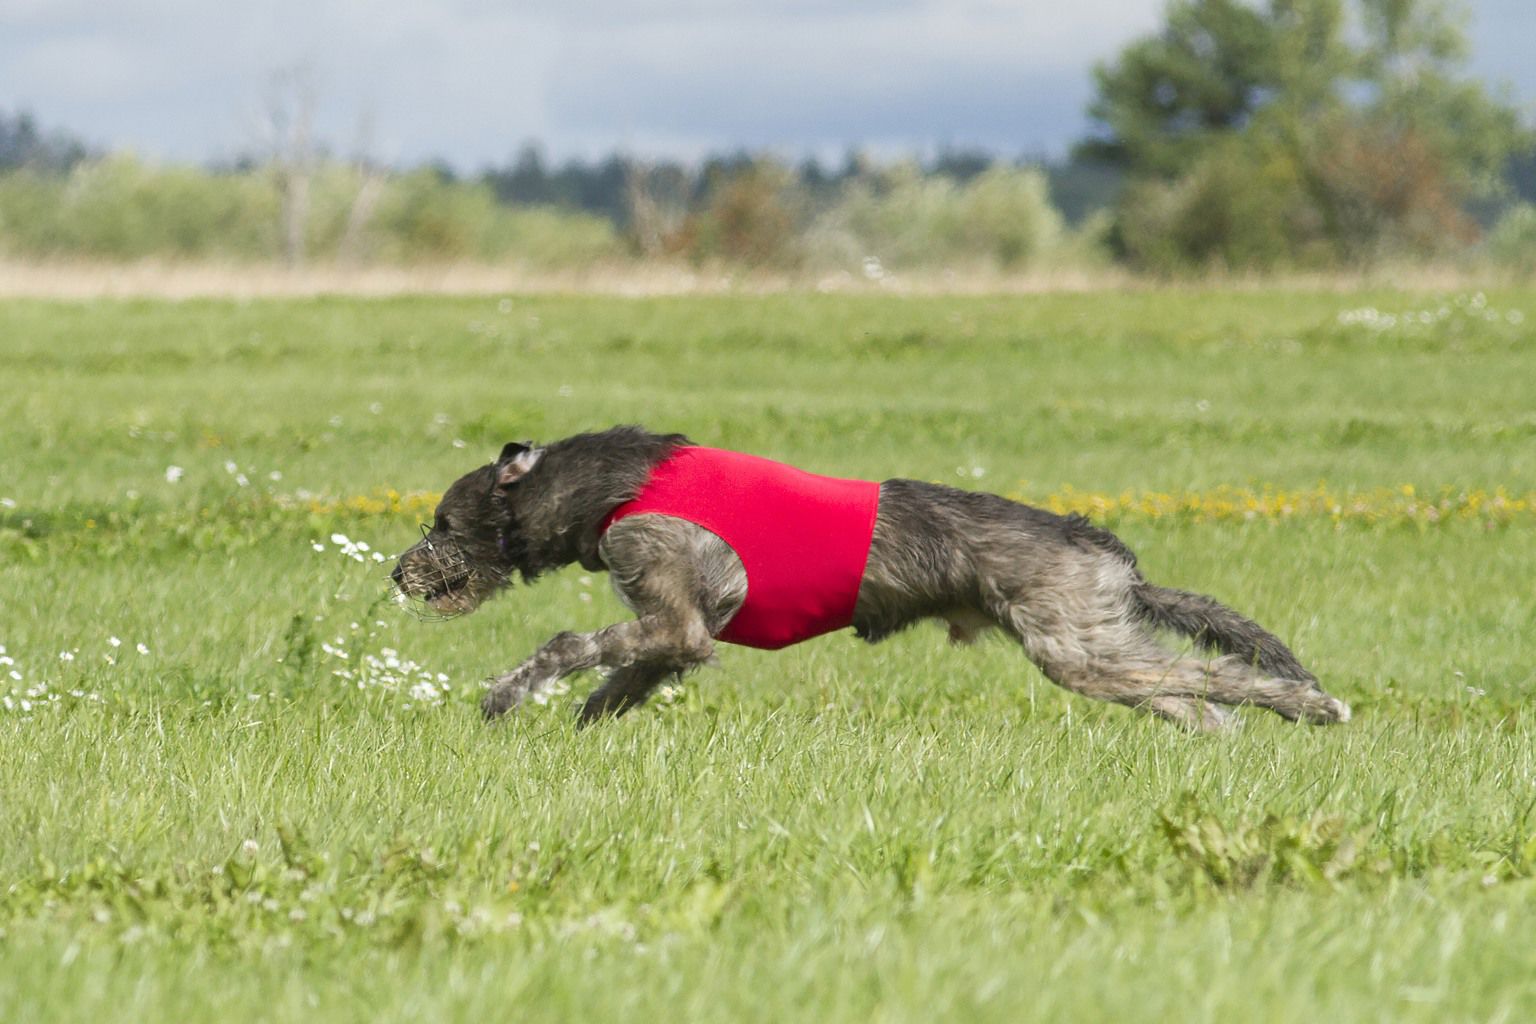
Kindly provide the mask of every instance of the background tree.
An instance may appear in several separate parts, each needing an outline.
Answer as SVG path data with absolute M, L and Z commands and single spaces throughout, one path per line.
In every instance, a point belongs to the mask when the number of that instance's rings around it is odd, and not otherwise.
M 11 116 L 0 111 L 0 173 L 21 168 L 47 174 L 65 174 L 92 154 L 83 142 L 64 132 L 42 130 L 31 113 L 21 111 Z
M 1191 265 L 1270 266 L 1432 255 L 1477 235 L 1468 205 L 1501 189 L 1510 156 L 1525 140 L 1513 107 L 1462 74 L 1467 51 L 1465 30 L 1441 0 L 1174 0 L 1160 33 L 1131 43 L 1115 62 L 1096 68 L 1097 95 L 1090 109 L 1098 128 L 1083 150 L 1126 169 L 1135 182 L 1118 204 L 1114 238 L 1132 260 L 1161 270 Z
M 344 266 L 355 266 L 363 262 L 366 244 L 366 234 L 388 182 L 388 169 L 372 155 L 373 122 L 371 117 L 365 116 L 359 120 L 356 146 L 350 167 L 356 180 L 356 188 L 349 206 L 345 225 L 337 249 L 337 261 Z
M 1135 41 L 1122 52 L 1116 62 L 1093 69 L 1097 95 L 1088 110 L 1100 131 L 1081 148 L 1085 154 L 1147 174 L 1173 177 L 1186 169 L 1213 140 L 1245 126 L 1276 85 L 1272 57 L 1275 28 L 1262 14 L 1238 0 L 1177 0 L 1168 7 L 1166 26 L 1158 34 Z
M 314 73 L 306 64 L 278 71 L 272 77 L 265 100 L 262 130 L 270 164 L 281 202 L 280 232 L 285 262 L 292 268 L 301 268 L 306 261 L 311 200 L 311 183 L 320 159 L 313 132 L 316 97 Z

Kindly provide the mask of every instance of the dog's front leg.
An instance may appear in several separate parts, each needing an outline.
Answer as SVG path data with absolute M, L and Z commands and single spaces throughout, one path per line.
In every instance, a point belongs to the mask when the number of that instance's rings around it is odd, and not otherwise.
M 590 633 L 564 632 L 556 635 L 513 671 L 493 679 L 480 707 L 487 718 L 492 720 L 575 672 L 598 667 L 619 668 L 641 662 L 663 665 L 671 671 L 683 671 L 710 659 L 714 647 L 701 619 L 681 620 L 649 614 L 631 622 L 621 623 Z

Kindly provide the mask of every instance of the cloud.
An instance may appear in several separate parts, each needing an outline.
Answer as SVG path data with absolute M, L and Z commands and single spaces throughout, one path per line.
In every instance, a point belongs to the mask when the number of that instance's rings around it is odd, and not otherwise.
M 586 0 L 272 0 L 260 5 L 192 0 L 0 0 L 0 109 L 25 104 L 44 120 L 101 141 L 191 160 L 250 147 L 254 117 L 274 70 L 303 63 L 316 75 L 320 131 L 345 147 L 365 114 L 376 124 L 377 156 L 407 162 L 440 155 L 466 168 L 505 158 L 523 139 L 542 138 L 552 151 L 595 153 L 620 145 L 643 152 L 695 152 L 741 145 L 795 151 L 869 143 L 899 146 L 975 143 L 1010 152 L 1059 149 L 1083 131 L 1091 65 L 1155 26 L 1165 0 L 1083 0 L 1051 5 L 1003 0 Z M 1478 0 L 1474 37 L 1491 56 L 1491 69 L 1536 94 L 1536 69 L 1522 47 L 1536 32 L 1536 10 L 1528 0 Z
M 84 12 L 67 0 L 51 21 L 35 0 L 9 0 L 0 12 L 0 109 L 25 104 L 49 124 L 63 126 L 107 145 L 126 145 L 174 158 L 195 159 L 249 149 L 257 140 L 259 115 L 276 72 L 299 65 L 312 70 L 321 132 L 339 146 L 351 141 L 363 116 L 376 123 L 381 156 L 415 161 L 440 152 L 451 157 L 480 149 L 504 152 L 513 145 L 482 143 L 486 132 L 526 138 L 546 130 L 544 89 L 555 48 L 551 30 L 523 17 L 495 10 L 445 17 L 442 5 L 385 0 L 368 5 L 327 0 L 275 0 L 263 5 L 188 4 L 187 0 L 123 0 L 102 10 L 97 27 L 80 28 Z
M 1074 16 L 1045 18 L 1019 4 L 951 2 L 871 5 L 874 9 L 825 8 L 796 17 L 764 19 L 759 11 L 695 22 L 642 24 L 620 34 L 600 33 L 571 37 L 561 62 L 570 75 L 551 96 L 551 121 L 576 137 L 692 139 L 690 146 L 795 144 L 816 147 L 872 142 L 897 144 L 974 143 L 1016 151 L 1062 147 L 1079 129 L 1088 91 L 1086 67 L 1110 24 L 1120 37 L 1151 27 L 1154 2 L 1084 0 Z
M 152 79 L 130 41 L 99 34 L 69 35 L 46 39 L 22 53 L 11 62 L 7 76 L 21 93 L 46 96 L 68 103 L 82 102 L 99 103 L 142 88 Z

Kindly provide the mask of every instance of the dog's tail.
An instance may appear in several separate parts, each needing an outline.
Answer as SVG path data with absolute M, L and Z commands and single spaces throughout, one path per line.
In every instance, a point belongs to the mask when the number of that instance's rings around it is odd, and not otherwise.
M 1267 673 L 1281 678 L 1306 681 L 1316 685 L 1316 677 L 1302 666 L 1292 651 L 1276 637 L 1257 624 L 1208 596 L 1159 586 L 1143 581 L 1135 587 L 1134 592 L 1140 609 L 1150 624 L 1189 636 L 1200 647 L 1236 656 Z

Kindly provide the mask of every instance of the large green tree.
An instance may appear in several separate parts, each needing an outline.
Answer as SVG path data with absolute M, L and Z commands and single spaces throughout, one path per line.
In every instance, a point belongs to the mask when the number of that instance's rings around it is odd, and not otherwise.
M 1238 0 L 1175 0 L 1167 10 L 1165 27 L 1157 34 L 1132 42 L 1113 63 L 1095 67 L 1097 95 L 1088 111 L 1101 131 L 1083 147 L 1090 153 L 1143 174 L 1175 175 L 1186 168 L 1213 140 L 1244 127 L 1274 90 L 1273 27 L 1263 13 Z
M 1522 144 L 1522 132 L 1513 107 L 1464 74 L 1468 43 L 1462 23 L 1445 0 L 1171 0 L 1161 31 L 1131 43 L 1114 61 L 1095 68 L 1094 135 L 1083 149 L 1122 166 L 1139 184 L 1126 193 L 1119 212 L 1119 238 L 1130 256 L 1154 263 L 1278 264 L 1428 253 L 1471 236 L 1475 228 L 1463 211 L 1469 201 L 1497 189 L 1509 154 Z

